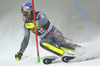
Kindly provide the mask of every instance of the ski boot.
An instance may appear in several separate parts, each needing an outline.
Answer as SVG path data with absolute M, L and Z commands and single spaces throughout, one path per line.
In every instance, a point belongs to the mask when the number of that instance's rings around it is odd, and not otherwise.
M 80 56 L 84 54 L 84 48 L 79 45 L 65 42 L 63 42 L 60 47 L 60 49 L 64 50 L 65 53 L 64 54 L 62 58 L 63 63 L 64 62 L 67 62 L 72 59 L 73 59 L 77 56 Z

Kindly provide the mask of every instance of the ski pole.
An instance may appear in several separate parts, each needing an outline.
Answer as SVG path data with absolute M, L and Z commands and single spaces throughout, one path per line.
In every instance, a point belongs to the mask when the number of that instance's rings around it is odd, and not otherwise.
M 47 30 L 44 30 L 50 33 L 58 36 L 66 39 L 70 41 L 71 41 L 71 38 L 67 38 L 63 36 L 57 34 Z
M 34 4 L 34 0 L 32 0 L 32 5 L 33 11 L 33 15 L 35 27 L 35 31 L 36 43 L 37 51 L 37 55 L 38 63 L 40 63 L 40 59 L 39 52 L 38 41 L 37 32 L 36 23 L 35 10 Z

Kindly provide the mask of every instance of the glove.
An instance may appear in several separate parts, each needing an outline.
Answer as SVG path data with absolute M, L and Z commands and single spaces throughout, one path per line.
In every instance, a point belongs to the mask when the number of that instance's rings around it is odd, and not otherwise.
M 23 56 L 24 50 L 21 50 L 20 48 L 19 53 L 18 51 L 16 55 L 15 53 L 15 59 L 18 61 L 20 61 L 22 56 Z

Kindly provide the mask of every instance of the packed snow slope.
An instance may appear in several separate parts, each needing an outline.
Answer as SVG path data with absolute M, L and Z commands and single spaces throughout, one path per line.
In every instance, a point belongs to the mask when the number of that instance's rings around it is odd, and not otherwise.
M 35 10 L 38 11 L 43 11 L 47 16 L 50 21 L 55 26 L 63 33 L 65 37 L 68 37 L 72 39 L 72 43 L 76 43 L 81 45 L 85 48 L 86 52 L 83 56 L 78 57 L 75 59 L 71 61 L 73 62 L 67 63 L 60 62 L 58 63 L 54 63 L 48 66 L 59 66 L 63 65 L 76 66 L 99 66 L 100 64 L 100 28 L 99 30 L 100 26 L 99 18 L 100 16 L 100 1 L 98 0 L 77 0 L 81 8 L 89 23 L 95 35 L 95 37 L 94 39 L 86 23 L 77 6 L 75 2 L 75 0 L 71 1 L 73 0 L 35 0 Z M 24 21 L 23 23 L 23 18 L 21 12 L 21 8 L 22 4 L 28 1 L 32 1 L 30 0 L 19 0 L 21 1 L 15 0 L 1 0 L 0 3 L 0 66 L 40 66 L 40 65 L 44 66 L 44 65 L 41 60 L 40 64 L 37 64 L 37 58 L 35 40 L 35 36 L 31 31 L 31 35 L 28 47 L 27 48 L 25 51 L 24 56 L 28 55 L 29 57 L 20 61 L 16 61 L 14 57 L 15 53 L 17 53 L 17 51 L 19 51 L 21 43 L 23 39 L 23 34 L 24 32 L 23 27 Z M 43 57 L 53 55 L 52 53 L 48 52 L 40 47 L 39 46 L 40 52 L 40 58 L 42 59 Z M 93 60 L 87 60 L 87 59 L 91 59 Z

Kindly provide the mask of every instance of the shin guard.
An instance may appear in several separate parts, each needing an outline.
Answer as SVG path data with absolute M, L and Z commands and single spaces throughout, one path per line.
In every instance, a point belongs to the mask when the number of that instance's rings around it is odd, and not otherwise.
M 51 45 L 47 43 L 43 42 L 41 45 L 41 47 L 55 54 L 59 56 L 62 56 L 64 53 L 64 51 L 58 48 Z
M 68 43 L 64 42 L 60 45 L 60 49 L 66 50 L 70 51 L 75 52 L 76 45 L 75 45 L 71 43 Z

